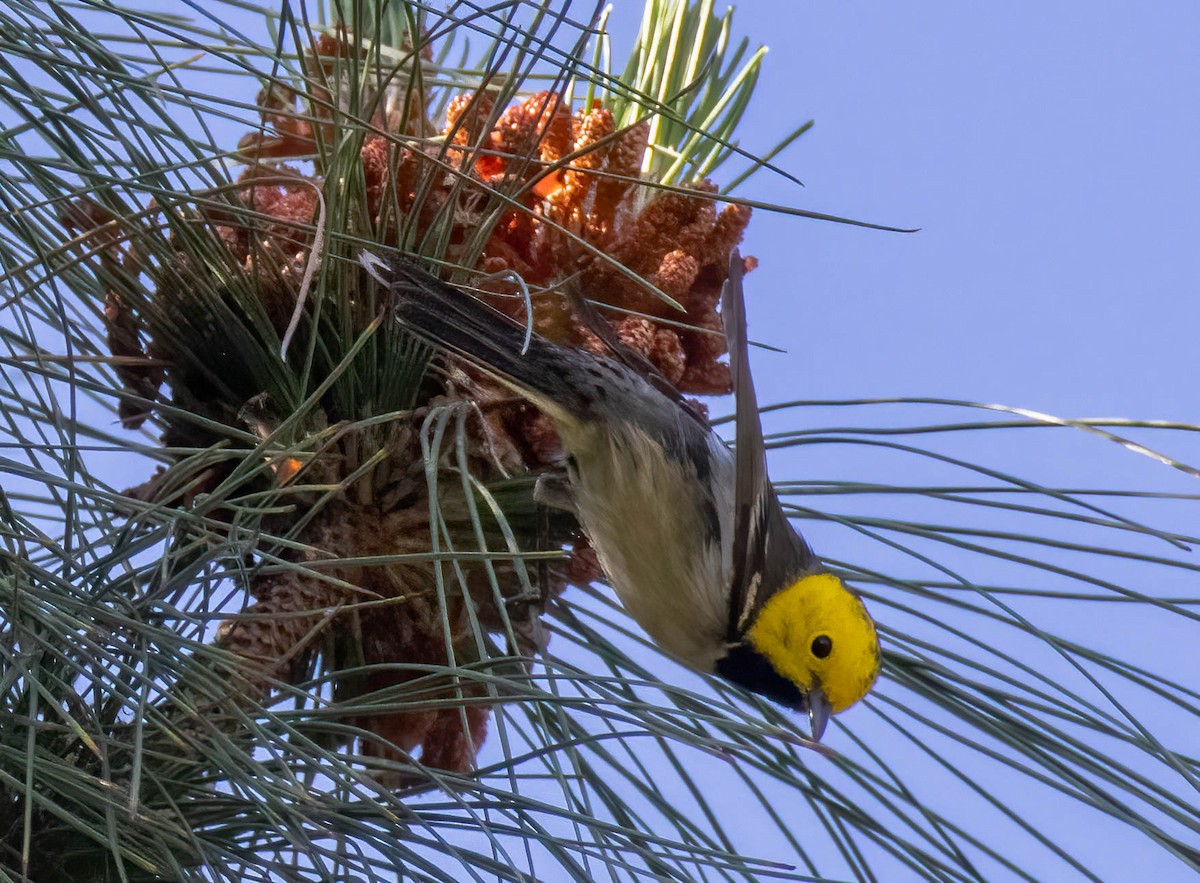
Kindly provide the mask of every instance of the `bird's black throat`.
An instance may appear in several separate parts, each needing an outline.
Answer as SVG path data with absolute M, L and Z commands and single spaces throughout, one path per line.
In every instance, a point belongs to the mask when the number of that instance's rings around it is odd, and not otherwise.
M 802 711 L 808 709 L 806 695 L 792 682 L 779 673 L 765 656 L 746 643 L 740 643 L 732 646 L 726 656 L 717 661 L 716 673 L 734 683 L 793 710 Z

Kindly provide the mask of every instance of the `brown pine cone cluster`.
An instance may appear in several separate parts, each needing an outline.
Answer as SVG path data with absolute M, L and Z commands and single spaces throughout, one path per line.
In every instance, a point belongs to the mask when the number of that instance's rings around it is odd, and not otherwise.
M 524 303 L 509 275 L 518 274 L 531 292 L 534 328 L 560 343 L 603 350 L 602 343 L 558 290 L 567 283 L 598 306 L 622 343 L 642 355 L 680 392 L 691 395 L 724 394 L 732 389 L 718 307 L 729 252 L 743 237 L 750 210 L 719 202 L 711 184 L 661 190 L 642 177 L 649 124 L 619 129 L 603 104 L 575 109 L 558 93 L 540 92 L 501 110 L 487 88 L 450 99 L 439 133 L 427 120 L 427 109 L 400 101 L 404 89 L 388 86 L 358 103 L 376 109 L 369 120 L 349 120 L 344 97 L 316 87 L 303 96 L 272 86 L 258 96 L 263 126 L 239 142 L 244 168 L 229 209 L 199 211 L 194 219 L 226 252 L 235 276 L 217 285 L 184 256 L 160 271 L 142 302 L 132 296 L 141 258 L 137 231 L 122 231 L 131 246 L 117 247 L 116 219 L 82 208 L 67 221 L 93 236 L 103 261 L 132 267 L 114 285 L 105 311 L 112 354 L 124 356 L 122 418 L 135 427 L 162 401 L 267 440 L 289 417 L 255 387 L 253 370 L 234 383 L 232 366 L 255 363 L 246 348 L 278 346 L 249 332 L 259 311 L 280 337 L 294 316 L 303 278 L 332 248 L 316 249 L 316 224 L 330 185 L 323 177 L 317 147 L 358 126 L 362 181 L 357 228 L 343 232 L 387 246 L 440 224 L 446 260 L 478 271 L 477 283 L 495 306 L 524 320 Z M 428 676 L 428 667 L 480 660 L 466 597 L 485 628 L 503 632 L 508 597 L 497 599 L 477 573 L 457 595 L 438 596 L 431 563 L 340 566 L 335 562 L 430 549 L 429 501 L 419 429 L 435 407 L 465 407 L 470 468 L 484 482 L 539 472 L 561 461 L 561 446 L 547 417 L 485 379 L 451 366 L 428 400 L 380 429 L 330 395 L 307 421 L 299 449 L 266 461 L 260 477 L 288 503 L 264 518 L 263 531 L 294 541 L 276 555 L 314 568 L 249 572 L 246 588 L 255 601 L 219 629 L 218 643 L 247 659 L 247 694 L 264 700 L 273 682 L 303 683 L 319 664 L 326 670 L 370 666 L 368 677 L 335 681 L 339 700 L 398 690 L 395 706 L 357 715 L 349 722 L 378 738 L 364 741 L 362 753 L 402 760 L 418 751 L 427 766 L 469 770 L 486 732 L 488 712 L 483 688 Z M 134 492 L 182 506 L 231 475 L 233 465 L 182 481 L 168 470 Z M 570 558 L 548 571 L 551 584 L 538 587 L 546 599 L 600 575 L 594 554 L 578 534 Z M 163 408 L 164 444 L 202 447 L 221 440 Z M 348 40 L 321 37 L 307 63 L 316 83 L 348 54 Z M 361 333 L 378 315 L 362 273 L 357 286 L 340 292 Z M 521 652 L 534 653 L 530 622 L 516 624 Z M 199 330 L 202 345 L 173 331 L 181 316 Z M 508 595 L 517 594 L 511 568 L 499 567 Z M 445 451 L 446 485 L 460 481 Z M 465 697 L 463 709 L 447 699 Z

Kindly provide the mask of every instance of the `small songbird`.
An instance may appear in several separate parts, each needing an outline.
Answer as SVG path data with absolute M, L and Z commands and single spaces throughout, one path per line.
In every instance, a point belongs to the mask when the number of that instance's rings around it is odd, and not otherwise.
M 786 517 L 767 475 L 765 447 L 749 365 L 741 256 L 732 252 L 722 306 L 736 399 L 736 446 L 733 452 L 660 376 L 613 340 L 609 356 L 554 344 L 469 295 L 440 281 L 399 255 L 361 252 L 360 263 L 388 292 L 395 318 L 414 334 L 499 380 L 552 418 L 565 450 L 574 510 L 624 608 L 662 648 L 694 666 L 809 715 L 812 737 L 820 740 L 830 714 L 846 709 L 866 695 L 881 669 L 876 629 L 860 598 L 820 562 Z

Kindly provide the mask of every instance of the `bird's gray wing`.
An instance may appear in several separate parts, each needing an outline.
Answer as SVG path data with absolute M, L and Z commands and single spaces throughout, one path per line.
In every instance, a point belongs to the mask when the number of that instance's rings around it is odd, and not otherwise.
M 781 508 L 767 474 L 765 444 L 749 362 L 747 324 L 743 291 L 744 261 L 735 248 L 730 257 L 728 276 L 722 291 L 722 315 L 729 353 L 736 405 L 735 508 L 732 579 L 727 639 L 731 644 L 741 640 L 755 612 L 772 593 L 803 573 L 815 570 L 820 566 L 806 542 L 792 528 Z

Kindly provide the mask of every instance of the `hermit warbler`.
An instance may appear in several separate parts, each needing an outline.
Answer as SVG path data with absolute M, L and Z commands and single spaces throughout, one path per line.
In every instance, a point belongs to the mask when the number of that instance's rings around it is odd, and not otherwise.
M 678 396 L 664 380 L 617 343 L 607 356 L 554 344 L 479 301 L 438 280 L 401 257 L 362 252 L 359 262 L 389 293 L 396 318 L 412 332 L 503 382 L 552 418 L 564 446 L 574 510 L 623 606 L 662 648 L 694 666 L 809 715 L 813 739 L 820 739 L 830 716 L 864 697 L 879 673 L 880 653 L 875 628 L 861 600 L 821 563 L 790 524 L 767 477 L 765 447 L 749 365 L 742 285 L 743 260 L 732 252 L 722 307 L 736 397 L 736 444 L 734 453 Z

